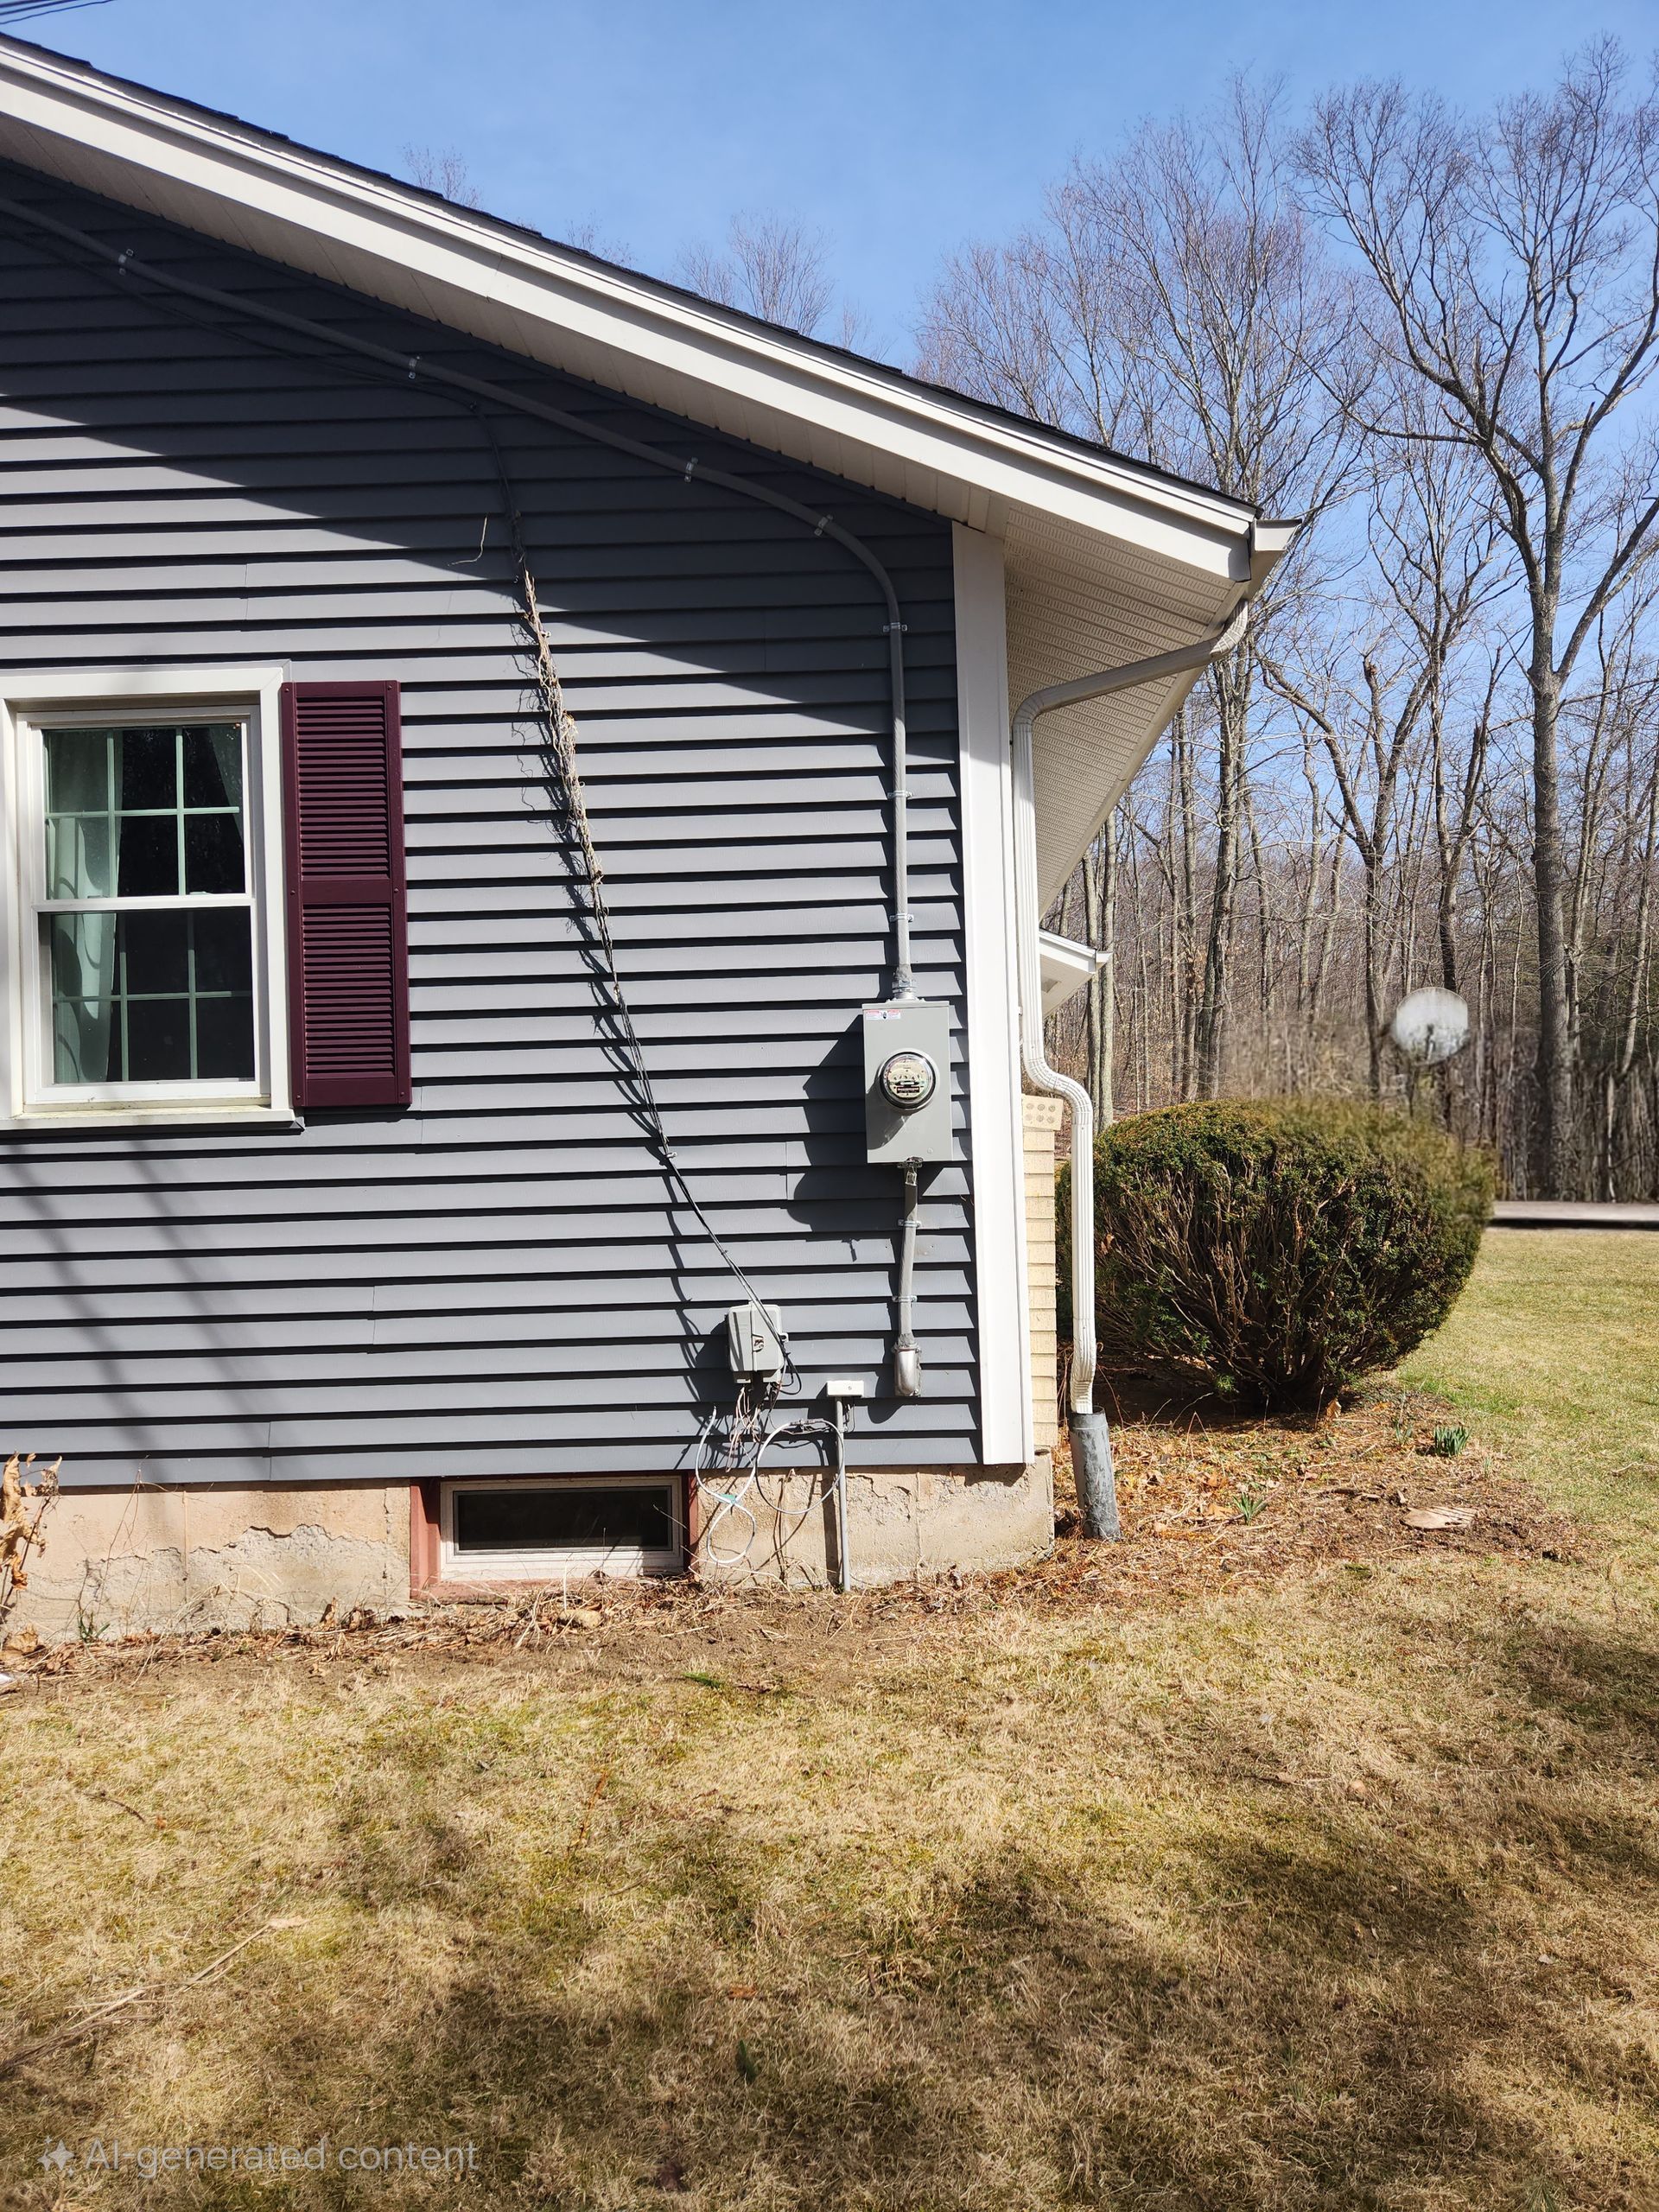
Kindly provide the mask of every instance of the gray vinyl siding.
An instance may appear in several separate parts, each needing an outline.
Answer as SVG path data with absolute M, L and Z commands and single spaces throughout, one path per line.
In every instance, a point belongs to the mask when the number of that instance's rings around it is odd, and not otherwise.
M 0 669 L 285 660 L 297 679 L 397 678 L 403 687 L 415 1100 L 407 1112 L 313 1112 L 302 1130 L 0 1133 L 0 1445 L 63 1455 L 70 1483 L 344 1479 L 681 1467 L 726 1382 L 715 1332 L 736 1288 L 689 1216 L 675 1216 L 601 1038 L 525 705 L 499 493 L 477 424 L 422 389 L 288 358 L 48 257 L 22 232 L 0 240 Z M 857 1008 L 882 990 L 888 961 L 885 637 L 871 581 L 845 555 L 788 518 L 519 416 L 497 416 L 581 748 L 622 967 L 671 1137 L 705 1208 L 789 1325 L 809 1400 L 829 1371 L 863 1373 L 879 1400 L 854 1443 L 865 1464 L 965 1465 L 976 1459 L 977 1367 L 963 1043 L 962 877 L 950 534 L 944 523 L 16 171 L 0 188 L 181 274 L 504 381 L 613 428 L 765 480 L 861 532 L 892 568 L 903 606 L 911 713 L 912 880 L 919 989 L 953 1006 L 959 1159 L 925 1179 L 918 1291 L 927 1395 L 905 1406 L 887 1398 L 899 1179 L 864 1163 Z

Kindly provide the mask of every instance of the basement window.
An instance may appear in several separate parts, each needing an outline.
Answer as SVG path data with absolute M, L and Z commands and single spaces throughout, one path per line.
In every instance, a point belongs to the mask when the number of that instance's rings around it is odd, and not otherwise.
M 678 1482 L 660 1478 L 620 1477 L 598 1481 L 578 1478 L 518 1481 L 509 1484 L 458 1483 L 443 1484 L 441 1503 L 442 1573 L 444 1579 L 543 1580 L 593 1574 L 633 1576 L 677 1572 L 684 1561 Z

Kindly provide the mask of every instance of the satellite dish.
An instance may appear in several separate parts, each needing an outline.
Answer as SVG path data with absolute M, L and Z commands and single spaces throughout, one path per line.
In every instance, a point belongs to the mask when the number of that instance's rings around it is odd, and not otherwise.
M 1450 1059 L 1469 1041 L 1470 1019 L 1467 1003 L 1459 994 L 1432 986 L 1408 993 L 1396 1009 L 1390 1026 L 1390 1038 L 1403 1056 L 1416 1067 L 1432 1067 Z

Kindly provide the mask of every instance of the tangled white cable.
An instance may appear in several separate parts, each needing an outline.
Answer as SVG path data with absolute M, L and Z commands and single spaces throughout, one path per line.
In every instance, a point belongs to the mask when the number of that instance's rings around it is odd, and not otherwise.
M 752 1567 L 751 1554 L 760 1532 L 759 1517 L 749 1500 L 756 1495 L 769 1507 L 773 1524 L 772 1552 L 781 1567 L 789 1545 L 806 1521 L 817 1500 L 816 1484 L 792 1528 L 784 1530 L 785 1501 L 766 1497 L 761 1464 L 765 1452 L 775 1446 L 822 1440 L 832 1447 L 830 1495 L 840 1501 L 845 1487 L 844 1434 L 836 1423 L 810 1414 L 773 1427 L 772 1418 L 779 1394 L 775 1384 L 756 1402 L 744 1384 L 729 1414 L 722 1408 L 711 1411 L 700 1430 L 694 1476 L 700 1507 L 697 1548 L 708 1563 L 723 1569 Z M 734 1518 L 747 1522 L 747 1533 L 737 1550 L 721 1550 L 715 1540 L 716 1530 Z

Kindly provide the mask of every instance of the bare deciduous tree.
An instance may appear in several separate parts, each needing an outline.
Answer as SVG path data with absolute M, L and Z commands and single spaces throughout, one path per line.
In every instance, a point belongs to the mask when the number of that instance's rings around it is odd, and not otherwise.
M 1263 657 L 1272 686 L 1321 737 L 1351 840 L 1363 873 L 1363 927 L 1364 1003 L 1370 1088 L 1374 1097 L 1382 1090 L 1387 878 L 1411 847 L 1402 804 L 1414 796 L 1410 772 L 1429 733 L 1439 760 L 1445 752 L 1445 708 L 1452 660 L 1490 593 L 1495 527 L 1485 482 L 1463 455 L 1446 456 L 1430 442 L 1409 436 L 1376 444 L 1369 453 L 1367 536 L 1376 582 L 1370 605 L 1351 607 L 1344 621 L 1323 620 L 1296 639 L 1297 673 L 1268 649 Z M 1408 387 L 1400 397 L 1395 419 L 1408 423 L 1421 413 L 1418 394 Z
M 822 233 L 777 216 L 739 215 L 731 222 L 723 251 L 698 245 L 686 249 L 676 270 L 678 281 L 703 296 L 812 337 L 828 335 L 836 342 L 850 346 L 860 343 L 863 324 L 855 309 L 845 306 L 836 311 L 836 288 L 830 267 L 828 243 Z
M 950 262 L 925 313 L 919 365 L 925 372 L 1205 481 L 1275 514 L 1319 515 L 1340 495 L 1355 448 L 1348 405 L 1357 378 L 1342 285 L 1292 191 L 1276 97 L 1235 79 L 1223 105 L 1205 120 L 1146 127 L 1112 162 L 1077 162 L 1048 198 L 1044 221 L 1002 249 L 978 247 Z M 1248 810 L 1247 773 L 1258 649 L 1254 637 L 1211 670 L 1218 795 L 1201 955 L 1194 963 L 1192 1083 L 1200 1095 L 1213 1096 L 1220 1084 Z M 1306 575 L 1291 563 L 1257 610 L 1257 633 Z
M 435 149 L 427 146 L 405 145 L 402 149 L 402 158 L 410 181 L 423 189 L 437 194 L 455 205 L 478 209 L 481 204 L 479 194 L 473 185 L 465 159 L 455 149 Z
M 1370 280 L 1357 295 L 1367 334 L 1386 357 L 1435 396 L 1434 441 L 1478 455 L 1492 477 L 1501 522 L 1519 569 L 1529 620 L 1524 668 L 1530 695 L 1533 872 L 1538 974 L 1539 1174 L 1546 1190 L 1562 1194 L 1578 1186 L 1574 1127 L 1576 1069 L 1570 1001 L 1560 728 L 1563 702 L 1585 645 L 1650 545 L 1659 510 L 1659 450 L 1649 423 L 1621 436 L 1659 361 L 1659 103 L 1624 98 L 1624 66 L 1616 46 L 1604 41 L 1573 61 L 1553 92 L 1503 101 L 1486 120 L 1466 122 L 1435 97 L 1409 97 L 1398 85 L 1360 87 L 1321 102 L 1300 150 L 1313 200 L 1357 246 Z

